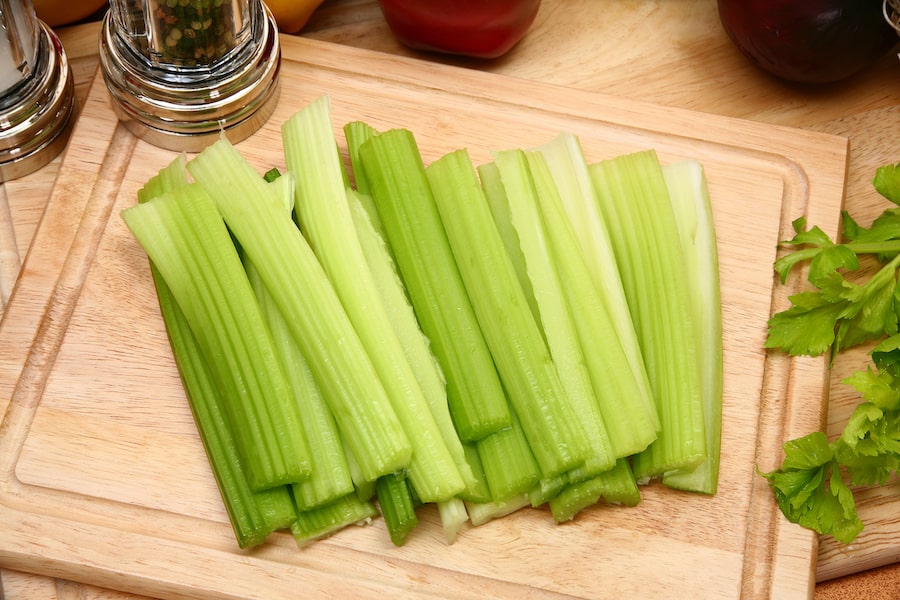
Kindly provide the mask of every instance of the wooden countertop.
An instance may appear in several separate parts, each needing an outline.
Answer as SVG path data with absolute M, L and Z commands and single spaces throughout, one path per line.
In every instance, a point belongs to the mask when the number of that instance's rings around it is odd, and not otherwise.
M 862 224 L 870 221 L 886 207 L 872 192 L 870 183 L 877 165 L 900 161 L 900 62 L 893 54 L 855 78 L 829 88 L 811 89 L 780 83 L 752 67 L 731 44 L 720 27 L 714 0 L 612 0 L 601 4 L 591 0 L 545 0 L 529 35 L 512 53 L 496 61 L 482 62 L 428 55 L 433 60 L 671 106 L 840 135 L 851 140 L 845 207 Z M 822 540 L 815 600 L 838 598 L 896 599 L 900 583 L 900 542 L 880 549 L 872 557 Z M 38 172 L 0 187 L 0 289 L 4 300 L 39 221 L 60 163 L 60 158 Z M 308 37 L 395 54 L 415 55 L 393 39 L 374 0 L 326 0 L 301 34 Z M 91 598 L 121 600 L 126 596 L 90 586 L 0 568 L 0 596 L 6 600 Z M 91 22 L 58 30 L 73 67 L 80 99 L 97 67 L 98 23 Z M 837 435 L 857 399 L 839 381 L 865 363 L 865 352 L 851 352 L 839 359 L 832 374 L 827 433 Z M 860 509 L 892 502 L 900 487 L 896 484 L 869 494 Z M 896 530 L 897 518 L 882 520 L 882 513 L 876 511 L 877 520 L 866 527 Z

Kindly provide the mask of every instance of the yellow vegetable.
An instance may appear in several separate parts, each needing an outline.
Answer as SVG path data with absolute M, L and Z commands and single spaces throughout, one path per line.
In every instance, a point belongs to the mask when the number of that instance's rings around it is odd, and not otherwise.
M 290 34 L 299 32 L 304 27 L 315 10 L 322 4 L 324 0 L 265 0 L 265 4 L 269 7 L 273 14 L 280 31 Z
M 71 24 L 91 16 L 105 8 L 107 4 L 106 0 L 32 0 L 38 18 L 51 28 Z

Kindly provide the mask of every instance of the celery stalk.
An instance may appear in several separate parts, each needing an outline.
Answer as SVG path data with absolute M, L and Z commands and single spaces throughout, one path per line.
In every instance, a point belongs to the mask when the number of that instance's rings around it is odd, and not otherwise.
M 203 445 L 239 547 L 246 548 L 262 544 L 270 533 L 290 526 L 297 519 L 288 486 L 282 486 L 260 491 L 253 491 L 242 466 L 235 439 L 224 415 L 219 391 L 200 348 L 181 310 L 157 268 L 151 262 L 150 267 L 163 320 L 165 324 L 173 355 Z M 187 185 L 184 156 L 181 155 L 145 184 L 138 193 L 138 202 L 145 202 L 162 193 Z
M 445 444 L 465 484 L 465 490 L 460 492 L 464 497 L 477 493 L 475 489 L 478 485 L 453 422 L 448 403 L 445 382 L 438 363 L 431 350 L 429 341 L 422 332 L 384 238 L 380 235 L 372 221 L 373 214 L 364 206 L 368 197 L 349 189 L 347 195 L 351 213 L 359 241 L 391 323 L 414 374 Z
M 563 206 L 562 199 L 543 154 L 529 151 L 527 158 L 535 184 L 541 213 L 546 227 L 565 297 L 574 320 L 575 334 L 581 349 L 596 401 L 614 458 L 629 456 L 643 450 L 656 439 L 659 421 L 648 382 L 641 371 L 638 376 L 630 366 L 630 360 L 609 307 L 616 298 L 607 298 L 593 285 L 589 270 Z M 614 466 L 612 460 L 607 468 Z
M 518 239 L 518 247 L 506 247 L 512 256 L 522 253 L 526 280 L 522 286 L 526 294 L 530 291 L 534 299 L 535 318 L 540 325 L 567 396 L 582 423 L 591 452 L 585 459 L 585 465 L 576 468 L 584 471 L 586 477 L 610 468 L 615 464 L 613 449 L 590 378 L 585 357 L 580 344 L 573 314 L 565 294 L 561 270 L 563 261 L 580 259 L 580 256 L 566 256 L 554 251 L 541 215 L 537 184 L 533 179 L 525 152 L 521 150 L 508 150 L 495 153 L 493 162 L 478 168 L 483 183 L 499 176 L 500 185 L 484 185 L 496 223 L 503 223 L 508 220 Z M 604 338 L 604 347 L 612 341 Z M 496 173 L 489 167 L 492 163 L 496 168 Z
M 189 324 L 212 372 L 223 389 L 223 407 L 236 439 L 251 486 L 257 490 L 300 481 L 309 474 L 308 450 L 300 423 L 300 416 L 285 376 L 277 360 L 272 342 L 235 247 L 220 216 L 205 190 L 197 184 L 188 184 L 122 211 L 122 217 L 167 284 Z
M 336 150 L 328 96 L 321 96 L 293 114 L 281 127 L 288 171 L 298 174 L 295 191 L 295 214 L 301 228 L 332 283 L 365 349 L 368 353 L 413 449 L 408 469 L 411 482 L 424 502 L 440 502 L 455 496 L 466 487 L 433 416 L 430 407 L 394 327 L 358 237 L 347 196 L 340 157 Z
M 529 308 L 527 300 L 493 219 L 476 171 L 466 150 L 457 150 L 441 157 L 429 165 L 426 170 L 435 201 L 477 318 L 504 385 L 543 475 L 552 476 L 569 470 L 583 463 L 590 450 L 584 429 L 567 396 L 539 326 Z
M 660 476 L 669 471 L 694 468 L 707 457 L 701 389 L 698 341 L 695 337 L 688 276 L 671 202 L 659 160 L 654 150 L 646 150 L 591 164 L 589 168 L 601 208 L 610 231 L 626 295 L 647 368 L 661 425 L 657 440 L 633 459 L 634 471 L 639 480 Z
M 379 515 L 377 508 L 373 502 L 359 499 L 355 494 L 349 494 L 330 503 L 313 509 L 299 512 L 296 520 L 291 526 L 291 532 L 298 546 L 302 548 L 317 540 L 324 539 L 345 528 L 353 525 L 362 526 L 368 524 Z
M 715 495 L 717 490 L 722 428 L 723 358 L 721 298 L 717 245 L 711 205 L 702 164 L 694 160 L 682 160 L 662 167 L 675 211 L 675 216 L 689 268 L 688 273 L 692 295 L 693 321 L 698 333 L 703 386 L 702 391 L 708 457 L 693 470 L 672 472 L 664 475 L 662 482 L 673 488 Z
M 473 526 L 481 526 L 491 521 L 511 514 L 519 510 L 530 506 L 530 500 L 527 493 L 523 493 L 503 500 L 481 503 L 466 503 L 470 521 Z
M 187 168 L 196 180 L 208 189 L 229 227 L 256 268 L 304 354 L 341 431 L 345 445 L 352 451 L 363 476 L 369 480 L 405 468 L 409 463 L 412 450 L 410 443 L 368 355 L 324 270 L 304 238 L 270 187 L 227 139 L 221 138 L 188 162 Z
M 376 482 L 376 491 L 380 508 L 392 543 L 397 546 L 405 544 L 408 534 L 418 526 L 418 518 L 415 511 L 415 502 L 405 475 L 401 473 L 394 473 L 379 478 Z
M 616 335 L 628 359 L 628 364 L 638 385 L 642 387 L 640 396 L 654 412 L 654 426 L 658 429 L 659 423 L 640 346 L 628 306 L 611 239 L 606 222 L 600 209 L 586 158 L 578 137 L 568 132 L 560 132 L 556 137 L 535 149 L 544 157 L 559 192 L 559 196 L 591 279 L 600 293 L 616 331 Z
M 455 541 L 458 534 L 463 525 L 468 521 L 468 515 L 464 501 L 459 498 L 454 498 L 445 502 L 438 503 L 438 508 L 446 543 L 451 544 Z
M 449 407 L 459 436 L 463 442 L 475 441 L 510 424 L 505 395 L 488 348 L 484 340 L 440 220 L 418 148 L 411 132 L 399 129 L 378 133 L 359 146 L 359 157 L 363 164 L 371 194 L 401 275 L 422 330 L 429 339 L 445 376 Z
M 288 326 L 253 264 L 246 260 L 245 268 L 260 305 L 264 319 L 272 335 L 273 341 L 302 416 L 302 426 L 307 440 L 312 451 L 310 457 L 311 471 L 308 477 L 302 481 L 292 484 L 292 491 L 299 510 L 308 510 L 331 502 L 352 492 L 353 485 L 345 453 L 335 421 L 306 361 Z
M 582 510 L 596 504 L 602 499 L 610 503 L 634 506 L 640 502 L 640 496 L 638 487 L 626 459 L 620 459 L 614 468 L 595 477 L 584 481 L 568 485 L 555 496 L 548 501 L 553 518 L 558 523 L 572 520 Z
M 541 472 L 515 411 L 511 410 L 511 426 L 487 436 L 475 443 L 482 468 L 492 501 L 501 501 L 516 495 L 525 493 L 541 480 Z

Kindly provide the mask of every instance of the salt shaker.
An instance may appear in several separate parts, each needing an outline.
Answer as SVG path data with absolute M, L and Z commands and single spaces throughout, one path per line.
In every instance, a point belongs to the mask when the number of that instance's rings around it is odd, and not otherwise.
M 75 102 L 73 77 L 63 47 L 51 29 L 38 19 L 31 0 L 0 0 L 0 182 L 12 180 L 33 172 L 46 165 L 64 149 L 73 125 Z
M 111 0 L 101 28 L 100 53 L 101 71 L 117 115 L 133 134 L 155 145 L 176 151 L 197 152 L 222 134 L 235 143 L 255 132 L 270 117 L 278 98 L 281 54 L 277 26 L 272 15 L 261 0 Z

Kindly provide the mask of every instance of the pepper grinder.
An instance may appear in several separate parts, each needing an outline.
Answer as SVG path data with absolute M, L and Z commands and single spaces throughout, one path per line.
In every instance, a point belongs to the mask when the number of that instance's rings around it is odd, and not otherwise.
M 37 18 L 32 0 L 0 0 L 0 183 L 24 176 L 46 165 L 64 149 L 71 132 L 75 102 L 73 77 L 63 47 L 53 32 Z
M 261 0 L 110 0 L 110 6 L 102 22 L 100 45 L 100 66 L 116 115 L 134 135 L 157 146 L 176 151 L 197 152 L 223 134 L 232 142 L 237 142 L 255 132 L 270 116 L 277 102 L 281 54 L 276 23 L 271 13 Z

